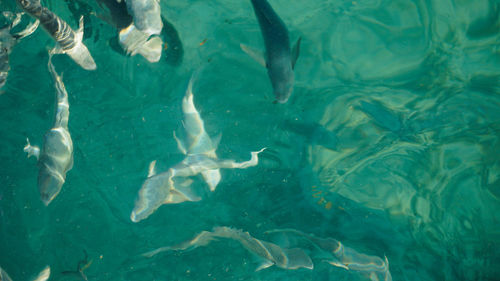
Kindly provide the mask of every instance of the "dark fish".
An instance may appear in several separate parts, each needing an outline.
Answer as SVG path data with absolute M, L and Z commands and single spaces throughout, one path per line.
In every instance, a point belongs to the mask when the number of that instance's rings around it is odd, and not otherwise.
M 328 130 L 323 126 L 319 124 L 315 123 L 307 123 L 296 121 L 285 121 L 284 128 L 306 138 L 308 143 L 316 145 L 320 145 L 326 148 L 333 150 L 338 150 L 339 140 L 337 136 L 334 132 Z
M 360 101 L 359 108 L 368 115 L 372 117 L 377 125 L 383 128 L 391 131 L 396 133 L 400 131 L 402 127 L 402 123 L 398 115 L 391 111 L 379 102 L 374 101 L 370 102 Z
M 297 59 L 299 55 L 301 38 L 300 37 L 291 51 L 288 31 L 285 25 L 266 0 L 251 0 L 255 14 L 258 20 L 265 45 L 266 52 L 264 57 L 257 55 L 255 51 L 250 50 L 247 46 L 241 45 L 242 49 L 250 55 L 259 61 L 267 68 L 269 77 L 271 81 L 273 89 L 277 102 L 284 103 L 288 100 L 293 90 L 294 78 L 294 74 L 293 70 Z

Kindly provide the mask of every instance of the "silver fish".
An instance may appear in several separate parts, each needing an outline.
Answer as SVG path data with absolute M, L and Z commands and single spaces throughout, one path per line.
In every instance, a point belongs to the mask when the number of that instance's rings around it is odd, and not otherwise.
M 28 13 L 35 18 L 40 20 L 41 24 L 44 28 L 55 40 L 59 44 L 50 52 L 54 54 L 59 54 L 63 53 L 69 56 L 78 64 L 83 68 L 87 70 L 96 70 L 96 65 L 90 53 L 87 48 L 83 43 L 83 15 L 80 19 L 79 24 L 79 28 L 76 32 L 63 20 L 47 8 L 42 6 L 39 0 L 16 0 L 19 5 Z
M 220 169 L 224 168 L 229 169 L 243 169 L 258 165 L 258 156 L 264 149 L 259 151 L 251 152 L 251 159 L 243 162 L 238 162 L 228 159 L 218 159 L 216 152 L 216 143 L 209 136 L 205 130 L 203 120 L 194 105 L 192 89 L 193 79 L 192 77 L 182 103 L 182 108 L 184 116 L 183 124 L 185 131 L 185 140 L 181 140 L 174 134 L 179 150 L 187 157 L 182 161 L 172 167 L 167 171 L 160 174 L 156 174 L 155 167 L 156 161 L 153 161 L 150 166 L 148 177 L 140 189 L 135 205 L 130 217 L 133 222 L 137 222 L 146 218 L 150 215 L 163 204 L 175 204 L 187 201 L 197 201 L 201 200 L 202 192 L 195 189 L 191 186 L 191 181 L 186 178 L 200 174 L 212 192 L 215 190 L 221 179 Z
M 151 257 L 161 252 L 168 251 L 181 251 L 192 250 L 198 247 L 207 245 L 218 238 L 232 239 L 238 242 L 247 250 L 259 258 L 262 262 L 260 266 L 255 270 L 261 270 L 274 265 L 284 269 L 296 269 L 300 268 L 313 269 L 313 264 L 311 259 L 301 248 L 287 248 L 281 247 L 276 244 L 262 240 L 253 237 L 247 232 L 229 227 L 215 227 L 212 232 L 204 231 L 199 234 L 192 239 L 184 242 L 178 245 L 167 247 L 163 247 L 144 254 L 145 257 Z
M 279 229 L 267 231 L 266 234 L 285 234 L 288 242 L 293 241 L 293 237 L 289 237 L 288 235 L 301 237 L 306 239 L 306 244 L 312 245 L 315 250 L 312 251 L 324 261 L 334 266 L 348 270 L 360 272 L 363 275 L 367 276 L 370 280 L 377 281 L 392 281 L 392 277 L 389 268 L 389 263 L 387 257 L 383 259 L 376 256 L 372 256 L 360 253 L 352 248 L 346 247 L 338 240 L 331 238 L 321 238 L 311 234 L 307 234 L 294 229 Z M 295 242 L 290 244 L 307 248 L 307 245 Z
M 7 18 L 11 19 L 12 21 L 9 25 L 1 29 L 0 30 L 0 89 L 5 85 L 9 70 L 10 70 L 9 57 L 12 49 L 19 41 L 21 39 L 33 33 L 37 28 L 40 22 L 37 20 L 29 25 L 21 31 L 17 33 L 11 33 L 12 28 L 14 28 L 21 20 L 22 13 L 14 14 L 10 12 L 3 12 L 3 15 Z
M 68 95 L 61 78 L 56 72 L 51 61 L 51 54 L 49 58 L 48 68 L 55 82 L 56 90 L 57 102 L 53 127 L 44 135 L 44 143 L 42 151 L 36 146 L 31 146 L 28 138 L 24 151 L 28 153 L 28 157 L 35 156 L 38 160 L 39 169 L 38 182 L 38 186 L 42 200 L 46 206 L 58 195 L 65 181 L 67 172 L 73 168 L 73 143 L 68 129 L 69 111 Z

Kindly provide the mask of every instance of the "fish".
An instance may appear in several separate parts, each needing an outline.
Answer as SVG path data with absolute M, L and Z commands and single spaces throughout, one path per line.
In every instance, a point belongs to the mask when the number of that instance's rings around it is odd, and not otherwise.
M 327 129 L 323 126 L 317 123 L 286 120 L 283 124 L 285 129 L 305 138 L 308 144 L 315 145 L 320 145 L 326 148 L 331 150 L 338 151 L 340 141 L 336 133 Z
M 317 256 L 331 265 L 353 271 L 357 271 L 366 276 L 371 280 L 376 281 L 392 281 L 392 277 L 389 268 L 389 263 L 387 257 L 383 259 L 376 256 L 372 256 L 361 253 L 351 248 L 345 246 L 338 240 L 331 238 L 325 238 L 317 237 L 312 234 L 307 234 L 295 229 L 277 229 L 264 232 L 267 234 L 284 234 L 288 245 L 289 244 L 295 246 L 308 247 L 304 245 L 303 240 L 298 240 L 295 238 L 300 237 L 305 238 L 307 244 L 312 245 L 315 250 L 311 250 Z
M 290 42 L 288 30 L 284 23 L 272 8 L 270 4 L 265 0 L 251 0 L 255 14 L 259 23 L 265 46 L 265 55 L 258 51 L 240 43 L 241 49 L 267 68 L 268 73 L 277 103 L 286 103 L 291 95 L 294 87 L 294 68 L 300 52 L 301 37 L 299 37 L 291 50 L 290 46 Z
M 38 178 L 38 186 L 41 198 L 46 207 L 58 195 L 66 179 L 67 172 L 73 168 L 73 143 L 68 129 L 69 111 L 68 94 L 66 90 L 61 77 L 57 74 L 51 61 L 52 55 L 49 54 L 48 68 L 55 82 L 57 103 L 56 105 L 54 122 L 52 128 L 45 134 L 43 147 L 41 151 L 38 146 L 32 146 L 28 138 L 24 151 L 28 154 L 28 158 L 34 155 L 38 160 L 39 171 Z
M 243 169 L 258 165 L 258 155 L 266 149 L 264 148 L 258 151 L 252 151 L 250 160 L 242 162 L 237 162 L 231 159 L 218 159 L 216 151 L 219 140 L 212 139 L 205 130 L 204 122 L 194 104 L 194 96 L 192 91 L 194 75 L 190 80 L 184 97 L 182 101 L 182 109 L 184 117 L 182 122 L 185 133 L 183 138 L 177 136 L 174 131 L 174 137 L 177 143 L 178 149 L 186 156 L 183 160 L 166 171 L 159 174 L 156 173 L 156 161 L 152 161 L 149 168 L 148 176 L 140 190 L 130 217 L 132 222 L 138 222 L 146 218 L 156 211 L 162 204 L 176 204 L 188 201 L 194 202 L 202 199 L 203 192 L 194 188 L 191 181 L 187 178 L 201 174 L 211 193 L 215 190 L 221 179 L 220 169 Z
M 9 60 L 9 56 L 14 46 L 23 38 L 32 34 L 36 30 L 39 25 L 39 20 L 35 20 L 35 21 L 27 25 L 22 31 L 15 33 L 11 33 L 11 31 L 14 27 L 18 25 L 21 20 L 22 13 L 15 14 L 6 11 L 1 14 L 5 17 L 12 22 L 0 30 L 0 89 L 2 89 L 6 82 L 10 68 Z
M 49 279 L 50 275 L 50 268 L 51 267 L 47 266 L 38 274 L 38 276 L 31 280 L 36 281 L 45 281 Z M 4 270 L 0 267 L 0 281 L 12 281 L 12 280 Z
M 16 0 L 21 7 L 25 11 L 35 18 L 39 20 L 43 28 L 54 38 L 57 43 L 55 47 L 51 51 L 52 54 L 66 54 L 72 58 L 76 63 L 86 70 L 94 70 L 97 68 L 96 64 L 87 47 L 83 43 L 83 31 L 84 25 L 83 20 L 83 16 L 80 17 L 79 24 L 79 28 L 76 32 L 63 20 L 47 8 L 42 6 L 39 0 Z
M 163 47 L 163 42 L 161 38 L 153 35 L 159 35 L 163 27 L 163 22 L 161 16 L 161 9 L 158 0 L 126 0 L 127 7 L 129 12 L 133 18 L 133 22 L 128 26 L 120 30 L 119 35 L 119 42 L 121 46 L 127 54 L 132 56 L 138 53 L 152 63 L 157 62 L 160 60 Z
M 387 108 L 380 102 L 373 100 L 372 102 L 368 102 L 361 100 L 358 107 L 359 109 L 369 116 L 373 118 L 374 122 L 379 126 L 387 130 L 397 133 L 401 131 L 403 125 L 399 116 L 394 112 Z
M 238 242 L 248 251 L 260 259 L 261 263 L 256 270 L 257 271 L 276 265 L 277 267 L 290 270 L 302 268 L 313 269 L 314 267 L 312 260 L 306 252 L 299 248 L 285 248 L 273 243 L 255 238 L 248 232 L 230 227 L 224 226 L 220 227 L 214 227 L 212 231 L 203 231 L 192 239 L 173 246 L 162 247 L 142 255 L 149 258 L 162 252 L 169 251 L 189 251 L 208 244 L 221 238 L 231 239 Z

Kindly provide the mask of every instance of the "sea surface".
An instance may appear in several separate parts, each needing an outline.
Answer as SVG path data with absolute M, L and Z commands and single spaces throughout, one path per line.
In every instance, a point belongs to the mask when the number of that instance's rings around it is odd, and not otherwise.
M 140 56 L 126 56 L 117 43 L 117 32 L 107 7 L 94 0 L 41 0 L 44 4 L 77 30 L 79 16 L 85 16 L 84 41 L 95 60 L 98 70 L 85 71 L 64 54 L 52 59 L 68 90 L 70 107 L 69 129 L 74 143 L 74 164 L 59 195 L 47 207 L 42 203 L 37 187 L 38 170 L 35 158 L 27 159 L 23 150 L 27 136 L 33 144 L 42 145 L 45 132 L 52 127 L 56 89 L 47 67 L 49 49 L 56 43 L 42 28 L 19 42 L 10 53 L 10 71 L 0 99 L 0 265 L 14 281 L 30 280 L 48 264 L 51 268 L 51 280 L 84 280 L 79 269 L 91 280 L 370 280 L 370 276 L 316 259 L 313 269 L 285 269 L 274 266 L 257 271 L 259 260 L 237 242 L 225 239 L 188 251 L 167 251 L 150 258 L 140 255 L 155 249 L 180 243 L 219 225 L 247 231 L 254 237 L 267 242 L 267 230 L 294 229 L 323 238 L 333 238 L 360 253 L 388 260 L 392 280 L 500 280 L 500 2 L 493 0 L 316 0 L 312 1 L 268 0 L 289 29 L 291 43 L 302 37 L 300 55 L 295 68 L 295 89 L 287 104 L 275 104 L 267 70 L 240 49 L 240 43 L 263 49 L 261 32 L 249 0 L 160 0 L 161 12 L 166 22 L 161 37 L 167 42 L 159 62 L 150 63 Z M 244 169 L 223 169 L 220 185 L 200 201 L 162 206 L 146 220 L 135 223 L 129 219 L 139 190 L 147 177 L 149 163 L 155 160 L 160 173 L 184 159 L 172 134 L 182 126 L 181 101 L 194 72 L 194 100 L 210 137 L 222 136 L 217 151 L 220 158 L 247 161 L 251 152 L 266 147 L 257 166 Z M 21 12 L 13 0 L 0 0 L 1 11 Z M 201 177 L 193 177 L 194 184 L 205 185 Z

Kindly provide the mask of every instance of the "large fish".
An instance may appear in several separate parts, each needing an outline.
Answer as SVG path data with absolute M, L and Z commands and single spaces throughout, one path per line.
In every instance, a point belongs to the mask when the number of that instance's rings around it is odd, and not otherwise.
M 21 31 L 17 33 L 11 33 L 11 31 L 14 27 L 18 25 L 21 20 L 22 13 L 15 14 L 9 12 L 3 12 L 3 16 L 12 22 L 0 30 L 0 89 L 5 85 L 9 70 L 10 70 L 9 57 L 12 49 L 17 43 L 21 39 L 33 33 L 37 28 L 40 22 L 37 20 L 29 25 Z
M 39 275 L 32 281 L 45 281 L 49 279 L 50 275 L 50 267 L 48 266 L 43 270 L 39 273 Z M 12 280 L 4 270 L 0 267 L 0 281 L 12 281 Z
M 299 55 L 301 38 L 299 38 L 292 50 L 290 47 L 289 33 L 285 25 L 266 0 L 251 0 L 255 14 L 258 20 L 265 45 L 265 55 L 260 54 L 259 52 L 241 44 L 241 48 L 260 63 L 267 68 L 269 78 L 270 78 L 274 93 L 277 102 L 284 103 L 288 100 L 293 90 L 294 80 L 294 69 L 296 61 Z
M 73 60 L 83 68 L 87 70 L 96 70 L 96 65 L 90 53 L 87 48 L 83 43 L 83 15 L 80 19 L 78 32 L 73 31 L 67 23 L 47 8 L 42 6 L 39 0 L 16 0 L 19 5 L 34 18 L 39 19 L 41 24 L 44 28 L 55 40 L 58 43 L 52 51 L 53 54 L 64 53 L 71 57 Z
M 36 146 L 31 146 L 28 138 L 24 151 L 28 153 L 28 157 L 35 156 L 38 160 L 39 169 L 38 180 L 38 186 L 42 200 L 46 206 L 58 195 L 66 178 L 66 174 L 73 166 L 73 143 L 68 128 L 69 110 L 68 95 L 61 78 L 56 72 L 52 63 L 50 54 L 48 66 L 50 72 L 55 81 L 57 102 L 53 127 L 44 135 L 44 143 L 42 151 Z
M 258 165 L 258 154 L 264 150 L 251 152 L 251 159 L 240 163 L 230 159 L 219 159 L 216 154 L 217 142 L 212 140 L 205 130 L 203 121 L 193 102 L 193 95 L 192 90 L 193 78 L 191 78 L 187 91 L 182 103 L 182 110 L 184 115 L 183 126 L 185 131 L 183 141 L 174 134 L 179 150 L 186 155 L 185 159 L 165 172 L 156 175 L 155 166 L 156 161 L 153 161 L 150 166 L 148 177 L 141 188 L 133 210 L 130 217 L 133 222 L 137 222 L 146 218 L 150 215 L 163 204 L 175 204 L 187 201 L 200 201 L 203 192 L 195 189 L 191 186 L 191 181 L 187 178 L 200 174 L 209 187 L 210 191 L 214 191 L 221 179 L 220 169 L 224 168 L 229 169 L 237 168 L 242 169 Z
M 192 239 L 184 242 L 178 245 L 159 248 L 142 255 L 146 257 L 151 257 L 161 252 L 168 251 L 186 251 L 194 249 L 201 246 L 205 246 L 218 238 L 232 239 L 238 242 L 247 250 L 261 260 L 261 264 L 256 270 L 264 269 L 274 265 L 284 269 L 295 269 L 302 268 L 313 269 L 313 264 L 311 259 L 301 248 L 286 248 L 273 243 L 255 238 L 247 232 L 229 227 L 215 227 L 212 232 L 207 231 L 203 231 Z

